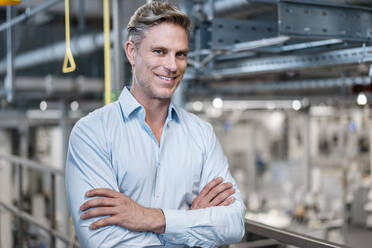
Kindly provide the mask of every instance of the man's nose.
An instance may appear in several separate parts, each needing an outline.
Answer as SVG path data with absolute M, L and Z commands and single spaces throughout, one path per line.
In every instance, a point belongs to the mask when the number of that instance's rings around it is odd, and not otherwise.
M 176 72 L 177 70 L 177 65 L 175 56 L 170 55 L 170 56 L 167 57 L 165 65 L 166 69 L 167 69 L 172 72 Z

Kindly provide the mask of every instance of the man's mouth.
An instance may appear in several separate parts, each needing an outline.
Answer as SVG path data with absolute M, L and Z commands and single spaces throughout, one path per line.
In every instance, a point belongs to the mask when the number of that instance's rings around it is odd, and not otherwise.
M 168 77 L 156 74 L 156 76 L 157 76 L 162 79 L 167 81 L 171 81 L 177 78 L 175 77 Z

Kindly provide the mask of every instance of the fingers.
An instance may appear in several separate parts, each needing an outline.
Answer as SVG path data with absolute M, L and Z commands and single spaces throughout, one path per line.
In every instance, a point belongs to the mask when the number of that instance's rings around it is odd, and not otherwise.
M 235 198 L 234 197 L 230 197 L 224 201 L 217 206 L 228 206 L 234 202 L 235 200 Z
M 209 207 L 209 202 L 212 198 L 211 196 L 209 197 L 207 196 L 210 191 L 218 185 L 223 182 L 223 178 L 221 177 L 217 177 L 209 182 L 208 184 L 204 186 L 202 190 L 197 197 L 193 200 L 192 205 L 190 208 L 191 209 L 197 209 Z
M 224 178 L 219 177 L 214 179 L 206 185 L 200 193 L 194 200 L 191 205 L 190 209 L 198 209 L 210 207 L 215 206 L 226 206 L 231 204 L 231 199 L 227 201 L 228 198 L 232 196 L 236 192 L 231 182 L 222 183 Z
M 115 217 L 106 217 L 108 218 L 104 218 L 95 222 L 90 225 L 90 228 L 94 230 L 105 226 L 111 225 L 115 225 L 119 222 L 118 221 Z
M 86 220 L 84 219 L 89 219 L 95 217 L 111 215 L 114 215 L 118 213 L 117 209 L 112 207 L 104 207 L 100 208 L 96 208 L 85 212 L 81 215 L 81 219 Z
M 218 196 L 223 192 L 231 188 L 232 188 L 232 183 L 228 182 L 227 183 L 223 183 L 214 187 L 214 188 L 210 190 L 206 197 L 209 203 L 210 202 Z
M 219 177 L 214 179 L 205 186 L 204 187 L 200 193 L 199 195 L 204 196 L 208 194 L 210 190 L 211 190 L 215 187 L 223 182 L 223 178 L 221 177 Z
M 105 188 L 97 188 L 95 189 L 89 190 L 86 194 L 87 197 L 101 196 L 115 198 L 120 197 L 122 194 L 118 192 L 111 189 Z
M 86 201 L 85 203 L 81 205 L 80 210 L 83 211 L 84 211 L 90 208 L 101 207 L 114 207 L 118 205 L 118 202 L 113 198 L 109 198 L 103 197 L 101 198 L 97 198 Z
M 227 186 L 228 188 L 222 192 L 221 192 L 212 200 L 210 204 L 213 206 L 217 206 L 223 202 L 235 193 L 235 189 L 233 187 L 232 189 L 232 184 L 231 187 Z

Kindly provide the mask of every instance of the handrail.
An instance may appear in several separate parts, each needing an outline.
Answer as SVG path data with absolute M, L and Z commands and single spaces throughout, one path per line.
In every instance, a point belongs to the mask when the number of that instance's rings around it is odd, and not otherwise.
M 331 242 L 313 237 L 282 229 L 277 228 L 267 225 L 255 221 L 249 220 L 245 220 L 246 224 L 246 231 L 253 233 L 269 238 L 273 239 L 285 244 L 288 244 L 303 248 L 350 248 L 347 246 Z
M 10 205 L 0 200 L 0 205 L 11 212 L 23 219 L 31 223 L 48 232 L 62 241 L 66 244 L 70 244 L 70 242 L 71 242 L 69 238 L 63 234 L 55 230 L 54 230 L 47 226 L 43 224 L 34 217 L 26 212 L 20 210 L 16 207 Z M 78 242 L 74 242 L 74 247 L 80 247 L 80 245 Z
M 55 168 L 54 168 L 51 166 L 47 165 L 37 162 L 16 156 L 12 155 L 8 155 L 1 153 L 0 154 L 0 158 L 3 158 L 9 161 L 10 162 L 15 163 L 23 167 L 29 168 L 57 175 L 64 177 L 64 173 L 63 170 Z
M 16 214 L 19 221 L 22 219 L 32 223 L 49 232 L 51 236 L 51 247 L 54 248 L 56 247 L 56 238 L 58 238 L 65 242 L 71 243 L 68 239 L 57 231 L 56 230 L 57 225 L 56 218 L 56 193 L 55 189 L 56 185 L 56 175 L 60 175 L 63 179 L 64 175 L 63 170 L 54 168 L 51 167 L 38 162 L 32 161 L 27 159 L 12 155 L 7 155 L 0 152 L 0 159 L 4 159 L 11 163 L 16 167 L 18 183 L 18 191 L 17 196 L 18 208 L 12 206 L 0 201 L 0 205 Z M 23 211 L 22 206 L 22 201 L 23 197 L 22 190 L 22 168 L 27 168 L 39 171 L 43 173 L 49 173 L 51 178 L 51 188 L 50 209 L 51 213 L 50 224 L 50 228 L 44 225 L 39 222 L 31 215 Z M 23 241 L 22 230 L 19 234 L 19 241 L 22 247 Z M 22 225 L 20 221 L 20 225 Z

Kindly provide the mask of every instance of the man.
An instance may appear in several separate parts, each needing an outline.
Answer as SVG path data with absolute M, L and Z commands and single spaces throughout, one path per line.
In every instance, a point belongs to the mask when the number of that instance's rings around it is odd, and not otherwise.
M 159 246 L 176 247 L 192 246 L 211 247 L 240 241 L 244 233 L 244 218 L 245 208 L 236 184 L 229 171 L 226 158 L 211 126 L 192 114 L 174 105 L 171 98 L 183 76 L 187 65 L 188 41 L 190 21 L 186 15 L 168 3 L 152 2 L 141 7 L 134 13 L 128 25 L 128 40 L 125 44 L 126 55 L 132 67 L 132 83 L 130 91 L 125 87 L 118 101 L 92 112 L 77 123 L 71 132 L 66 168 L 66 189 L 71 213 L 79 240 L 83 247 L 155 247 Z

